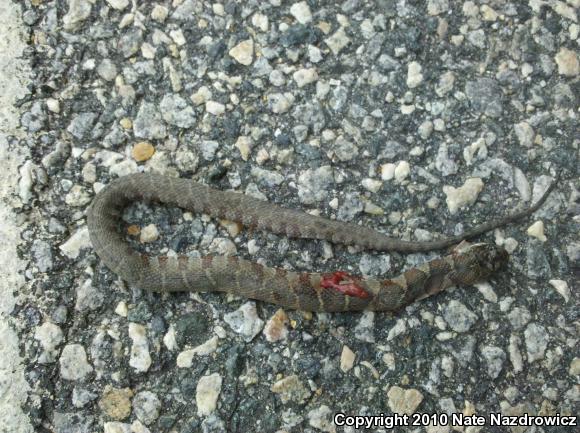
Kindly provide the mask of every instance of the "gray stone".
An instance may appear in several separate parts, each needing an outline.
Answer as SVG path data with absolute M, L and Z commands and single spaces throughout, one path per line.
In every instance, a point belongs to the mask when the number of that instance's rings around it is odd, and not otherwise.
M 348 140 L 342 136 L 339 136 L 334 143 L 332 148 L 336 156 L 340 161 L 344 162 L 349 161 L 358 157 L 359 153 L 358 148 L 352 141 Z
M 253 167 L 251 171 L 252 176 L 257 180 L 259 184 L 264 185 L 270 188 L 280 185 L 284 180 L 284 176 L 278 173 L 267 170 L 257 167 Z
M 306 140 L 308 136 L 308 127 L 305 125 L 295 125 L 297 126 L 293 127 L 293 132 L 296 139 L 299 143 L 306 141 Z
M 515 330 L 521 329 L 530 321 L 531 317 L 530 312 L 524 307 L 515 307 L 510 311 L 508 315 L 508 319 Z
M 272 72 L 274 72 L 272 67 L 269 63 L 268 61 L 269 60 L 264 57 L 260 57 L 255 61 L 253 66 L 255 73 L 255 75 L 260 76 L 266 76 L 271 75 Z
M 77 138 L 82 139 L 89 135 L 88 133 L 92 130 L 95 121 L 97 117 L 97 113 L 88 112 L 84 112 L 86 113 L 81 113 L 75 116 L 67 128 L 67 131 Z
M 58 412 L 54 412 L 52 418 L 53 429 L 54 433 L 91 433 L 95 431 L 94 426 L 94 420 L 92 416 L 81 413 Z
M 163 119 L 168 123 L 183 128 L 190 128 L 196 124 L 196 117 L 194 109 L 189 105 L 185 99 L 178 95 L 174 94 L 170 94 L 163 97 L 160 103 L 160 108 Z
M 215 413 L 211 413 L 207 418 L 205 418 L 201 424 L 202 429 L 202 433 L 227 433 L 226 425 L 222 419 L 218 417 Z
M 157 395 L 149 391 L 143 391 L 136 394 L 132 401 L 133 412 L 138 419 L 146 425 L 150 425 L 159 417 L 161 408 L 161 402 L 157 396 Z
M 42 129 L 45 125 L 47 118 L 44 108 L 41 102 L 37 101 L 32 105 L 31 109 L 23 114 L 21 118 L 21 125 L 25 128 L 30 132 L 36 132 Z
M 221 389 L 223 380 L 221 375 L 217 373 L 213 373 L 201 377 L 198 381 L 196 388 L 196 393 L 195 395 L 197 407 L 197 412 L 199 416 L 207 416 L 214 412 L 217 406 L 217 402 Z
M 92 6 L 92 2 L 88 0 L 68 0 L 69 8 L 67 14 L 63 18 L 64 29 L 68 31 L 78 29 L 81 25 L 89 16 L 91 12 Z
M 275 69 L 270 72 L 269 76 L 269 80 L 272 85 L 279 87 L 279 86 L 283 86 L 286 82 L 286 78 L 284 74 L 280 71 Z
M 79 386 L 75 386 L 73 389 L 72 398 L 72 402 L 74 407 L 81 408 L 85 406 L 96 399 L 98 395 L 97 394 Z
M 97 72 L 101 78 L 107 81 L 113 81 L 117 75 L 117 69 L 115 64 L 109 59 L 103 59 L 97 68 Z
M 64 347 L 60 356 L 59 362 L 60 364 L 60 374 L 63 379 L 74 381 L 83 379 L 94 370 L 88 362 L 85 348 L 79 344 L 69 344 Z
M 329 107 L 335 111 L 341 112 L 344 108 L 348 99 L 348 89 L 344 86 L 337 86 L 332 90 L 332 94 L 329 101 Z
M 341 221 L 352 221 L 359 213 L 363 211 L 364 205 L 357 194 L 348 194 L 343 201 L 341 205 L 338 210 L 337 219 Z
M 478 29 L 467 33 L 467 40 L 472 44 L 477 47 L 482 49 L 485 48 L 486 44 L 486 36 L 485 32 L 481 29 Z
M 298 105 L 293 110 L 292 115 L 298 123 L 307 125 L 311 128 L 312 133 L 316 135 L 320 133 L 325 126 L 327 122 L 325 115 L 325 109 L 319 102 L 313 102 Z
M 436 157 L 435 162 L 435 167 L 440 171 L 443 176 L 448 176 L 457 173 L 457 163 L 453 159 L 449 157 L 447 144 L 443 143 L 439 147 Z
M 167 134 L 166 128 L 161 116 L 155 104 L 143 101 L 139 109 L 137 115 L 133 123 L 133 131 L 136 137 L 151 139 L 163 139 Z
M 529 278 L 536 279 L 551 277 L 551 271 L 548 259 L 544 251 L 544 247 L 542 242 L 536 239 L 530 239 L 526 247 L 526 254 L 527 272 Z
M 375 338 L 374 333 L 375 325 L 374 321 L 375 317 L 375 313 L 372 311 L 366 311 L 361 314 L 359 321 L 354 329 L 354 335 L 356 339 L 369 343 L 375 343 Z
M 63 333 L 61 329 L 58 325 L 49 322 L 45 322 L 35 330 L 34 338 L 39 342 L 43 349 L 43 351 L 38 358 L 38 362 L 42 364 L 54 363 L 58 357 L 58 353 L 57 346 L 63 341 Z
M 332 420 L 333 413 L 331 409 L 326 405 L 322 405 L 317 408 L 309 411 L 308 414 L 308 419 L 309 425 L 321 431 L 326 432 L 335 432 L 336 430 L 334 424 Z
M 306 1 L 300 1 L 302 2 L 294 3 L 290 8 L 290 12 L 298 22 L 302 24 L 306 24 L 312 21 L 312 16 L 310 8 Z
M 452 299 L 444 308 L 443 315 L 444 319 L 453 330 L 457 332 L 467 332 L 477 320 L 478 316 L 469 310 L 465 305 L 460 302 Z
M 224 320 L 231 328 L 235 332 L 241 335 L 246 342 L 250 342 L 254 337 L 260 333 L 264 325 L 264 321 L 258 317 L 255 303 L 250 301 L 245 303 L 236 311 L 224 315 Z
M 132 344 L 130 354 L 129 365 L 134 368 L 138 372 L 147 372 L 151 364 L 152 360 L 149 351 L 149 345 L 147 337 L 147 328 L 141 324 L 133 323 L 129 323 L 129 336 L 132 341 Z
M 197 21 L 198 17 L 197 14 L 203 12 L 203 4 L 197 0 L 186 0 L 182 3 L 176 7 L 172 15 L 172 18 L 177 20 L 192 21 Z
M 499 347 L 495 346 L 484 346 L 481 350 L 482 355 L 486 361 L 488 375 L 493 379 L 497 378 L 503 368 L 503 365 L 506 359 L 506 355 L 504 351 Z
M 116 147 L 120 145 L 126 141 L 127 137 L 125 132 L 119 124 L 115 124 L 108 133 L 104 136 L 103 143 L 104 147 Z
M 35 263 L 37 267 L 40 272 L 46 272 L 52 269 L 53 267 L 52 253 L 51 249 L 50 244 L 45 241 L 37 239 L 33 243 L 31 250 Z
M 427 6 L 427 10 L 428 14 L 434 16 L 439 15 L 448 11 L 449 7 L 449 3 L 448 0 L 429 0 Z
M 76 289 L 76 299 L 75 310 L 80 311 L 90 311 L 98 309 L 103 303 L 105 298 L 103 293 L 92 285 L 92 281 L 88 279 Z
M 72 259 L 76 259 L 80 253 L 81 250 L 86 249 L 91 247 L 91 245 L 88 230 L 85 226 L 75 232 L 69 239 L 59 246 L 59 248 L 63 254 Z
M 106 0 L 109 5 L 113 8 L 117 10 L 122 10 L 126 8 L 129 4 L 129 0 Z
M 74 185 L 66 195 L 65 198 L 65 203 L 72 207 L 79 207 L 87 205 L 92 199 L 89 193 L 80 185 Z
M 298 179 L 298 195 L 301 202 L 305 204 L 312 204 L 324 200 L 327 196 L 327 190 L 333 182 L 333 169 L 329 166 L 323 166 L 314 170 L 310 169 L 301 173 Z
M 464 367 L 470 364 L 472 360 L 475 349 L 476 344 L 476 340 L 474 336 L 470 335 L 466 335 L 465 337 L 459 338 L 454 339 L 453 347 L 449 347 L 449 352 L 455 357 L 460 364 Z
M 543 326 L 535 323 L 530 323 L 524 332 L 525 341 L 527 352 L 527 359 L 529 363 L 543 359 L 549 340 L 549 335 Z
M 276 114 L 282 114 L 287 112 L 290 108 L 294 102 L 294 98 L 289 94 L 276 93 L 268 95 L 268 105 L 271 111 Z
M 535 132 L 530 124 L 526 122 L 520 122 L 514 126 L 514 131 L 519 142 L 521 146 L 528 147 L 533 147 L 533 140 L 535 136 Z
M 383 275 L 391 269 L 390 255 L 379 255 L 363 254 L 360 260 L 359 265 L 359 269 L 362 275 L 367 276 L 379 276 Z
M 132 56 L 138 52 L 143 41 L 143 33 L 141 29 L 133 27 L 120 37 L 117 47 L 123 57 L 128 58 Z
M 394 71 L 400 68 L 400 62 L 398 61 L 394 58 L 384 53 L 379 56 L 377 60 L 377 64 L 381 69 L 382 72 L 385 72 Z
M 219 148 L 219 144 L 217 141 L 207 140 L 203 140 L 200 144 L 200 148 L 202 155 L 204 159 L 210 161 L 214 159 L 216 153 Z
M 476 111 L 491 117 L 497 117 L 501 116 L 503 110 L 502 105 L 503 94 L 501 89 L 496 81 L 490 78 L 481 78 L 475 81 L 469 81 L 466 85 L 465 92 L 471 103 L 472 108 Z
M 334 55 L 338 55 L 351 41 L 349 37 L 346 34 L 343 27 L 340 27 L 333 35 L 325 39 L 324 41 L 332 51 Z

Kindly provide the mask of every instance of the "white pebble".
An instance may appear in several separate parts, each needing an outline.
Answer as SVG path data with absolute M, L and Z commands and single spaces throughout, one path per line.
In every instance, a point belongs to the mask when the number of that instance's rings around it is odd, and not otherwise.
M 254 255 L 260 250 L 260 246 L 257 243 L 255 239 L 251 239 L 253 240 L 248 241 L 247 247 L 249 255 Z
M 48 98 L 46 101 L 47 108 L 52 112 L 57 113 L 61 112 L 60 111 L 60 105 L 58 100 L 52 98 Z
M 446 195 L 446 203 L 451 214 L 456 214 L 459 209 L 467 206 L 473 204 L 476 200 L 484 185 L 482 180 L 479 178 L 468 178 L 462 187 L 456 188 L 449 186 L 444 186 L 443 191 Z
M 168 10 L 165 6 L 157 4 L 158 5 L 155 5 L 151 13 L 151 18 L 156 21 L 162 23 L 164 22 L 168 15 Z
M 283 85 L 286 83 L 286 79 L 284 75 L 281 71 L 275 69 L 270 72 L 269 76 L 269 80 L 271 84 L 278 87 Z
M 406 178 L 407 178 L 410 173 L 410 165 L 405 161 L 400 161 L 397 165 L 394 172 L 394 176 L 397 182 L 401 182 Z
M 312 68 L 304 68 L 297 71 L 293 74 L 293 78 L 297 84 L 299 88 L 303 87 L 318 80 L 318 75 L 316 69 Z
M 159 237 L 159 233 L 157 227 L 153 224 L 149 224 L 141 230 L 140 237 L 140 242 L 143 243 L 148 243 L 156 241 Z
M 181 46 L 185 45 L 187 41 L 186 40 L 184 35 L 180 28 L 176 30 L 169 31 L 169 35 L 172 39 L 177 45 Z
M 173 351 L 177 349 L 178 345 L 176 340 L 176 336 L 175 329 L 172 324 L 170 325 L 167 332 L 166 333 L 163 338 L 163 342 L 165 346 L 166 346 L 168 350 Z
M 571 292 L 569 287 L 566 281 L 554 279 L 550 280 L 549 281 L 549 282 L 555 289 L 565 300 L 567 302 L 569 301 Z
M 340 368 L 343 372 L 347 372 L 353 368 L 356 356 L 355 354 L 348 346 L 344 345 L 342 351 L 340 361 Z
M 222 384 L 222 377 L 217 373 L 213 373 L 213 374 L 201 377 L 198 382 L 196 389 L 196 398 L 197 412 L 198 416 L 206 416 L 211 414 L 216 408 L 218 399 Z
M 248 136 L 239 136 L 234 145 L 239 151 L 243 160 L 246 161 L 248 160 L 252 146 L 252 141 L 250 137 Z
M 381 181 L 369 178 L 364 178 L 366 179 L 363 179 L 361 183 L 362 183 L 363 187 L 369 191 L 376 193 L 381 187 L 382 186 L 382 182 Z
M 132 341 L 129 364 L 132 367 L 138 372 L 147 372 L 152 362 L 149 350 L 149 344 L 148 344 L 146 327 L 140 324 L 134 323 L 129 323 L 129 329 L 128 334 Z
M 239 43 L 231 49 L 230 48 L 229 55 L 232 57 L 239 63 L 246 66 L 251 65 L 253 60 L 253 56 L 254 48 L 252 39 L 248 39 Z
M 224 321 L 231 327 L 233 331 L 240 335 L 247 342 L 251 341 L 262 329 L 264 325 L 264 321 L 258 317 L 256 306 L 254 302 L 249 301 L 241 306 L 238 310 L 224 315 Z
M 113 8 L 117 10 L 121 10 L 125 9 L 128 5 L 129 4 L 129 0 L 106 0 L 109 5 Z
M 276 114 L 280 114 L 284 113 L 288 111 L 292 105 L 294 101 L 293 95 L 289 93 L 283 94 L 279 93 L 275 93 L 268 96 L 268 102 L 272 112 Z
M 293 4 L 290 9 L 290 12 L 294 17 L 300 24 L 306 24 L 312 21 L 312 16 L 311 11 L 308 4 L 304 1 Z
M 59 350 L 57 350 L 57 346 L 63 341 L 63 333 L 61 329 L 58 325 L 48 322 L 46 322 L 36 328 L 34 336 L 35 340 L 38 340 L 43 349 L 43 351 L 38 358 L 38 362 L 42 364 L 52 363 L 56 360 L 59 354 Z
M 514 125 L 514 131 L 520 145 L 526 147 L 532 147 L 535 135 L 535 131 L 529 123 L 524 121 Z
M 206 111 L 214 115 L 222 115 L 225 111 L 225 105 L 222 104 L 218 102 L 212 101 L 207 101 L 206 104 Z
M 422 122 L 418 129 L 419 134 L 422 139 L 428 139 L 433 131 L 434 127 L 433 123 L 429 120 L 425 120 L 427 121 Z
M 527 233 L 528 235 L 536 238 L 543 242 L 544 242 L 548 241 L 544 233 L 544 226 L 543 221 L 539 220 L 534 223 L 527 229 Z
M 208 340 L 200 345 L 192 349 L 185 350 L 178 354 L 176 361 L 177 367 L 182 368 L 192 368 L 194 356 L 206 356 L 216 351 L 218 346 L 218 336 L 214 336 Z
M 267 150 L 263 148 L 260 148 L 257 153 L 256 157 L 256 161 L 258 165 L 262 165 L 271 158 Z
M 421 65 L 417 62 L 413 61 L 414 62 L 409 63 L 408 67 L 407 82 L 407 86 L 410 88 L 414 88 L 420 85 L 423 80 L 422 69 Z
M 255 13 L 252 17 L 252 25 L 257 28 L 261 30 L 262 32 L 266 32 L 268 30 L 269 24 L 268 16 L 262 14 L 258 12 L 259 13 Z
M 126 302 L 124 301 L 120 301 L 117 305 L 115 309 L 115 313 L 120 316 L 123 317 L 127 317 L 128 312 L 128 308 Z
M 224 16 L 225 14 L 225 9 L 223 5 L 219 3 L 215 3 L 212 5 L 212 9 L 215 14 L 219 16 Z
M 395 174 L 396 165 L 392 163 L 388 163 L 381 165 L 380 169 L 381 177 L 384 181 L 390 180 L 394 178 Z
M 200 105 L 206 103 L 212 97 L 212 93 L 210 89 L 206 86 L 202 86 L 190 98 L 195 105 Z
M 321 61 L 322 59 L 322 54 L 321 50 L 317 47 L 312 45 L 309 45 L 307 49 L 309 60 L 313 63 L 317 63 Z
M 61 353 L 59 361 L 60 365 L 60 377 L 64 379 L 73 381 L 80 380 L 93 371 L 92 367 L 88 362 L 85 348 L 80 344 L 69 344 L 64 347 Z
M 88 229 L 87 227 L 83 227 L 75 232 L 69 239 L 59 246 L 59 248 L 63 254 L 72 259 L 76 259 L 80 253 L 80 250 L 83 249 L 89 248 L 91 245 Z

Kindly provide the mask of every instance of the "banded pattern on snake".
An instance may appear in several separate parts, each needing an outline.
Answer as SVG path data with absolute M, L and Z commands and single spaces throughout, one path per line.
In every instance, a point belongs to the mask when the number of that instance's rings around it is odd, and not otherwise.
M 238 222 L 249 228 L 264 230 L 293 237 L 320 239 L 347 245 L 357 245 L 365 249 L 410 253 L 442 249 L 532 214 L 543 204 L 556 182 L 552 184 L 536 204 L 529 208 L 476 227 L 459 236 L 428 242 L 416 242 L 399 240 L 365 227 L 328 219 L 281 207 L 238 193 L 216 190 L 194 181 L 151 173 L 139 173 L 122 177 L 113 181 L 98 193 L 88 211 L 87 222 L 91 241 L 97 254 L 108 267 L 126 281 L 146 290 L 159 291 L 222 291 L 306 311 L 398 310 L 414 301 L 431 295 L 453 285 L 468 285 L 487 278 L 507 265 L 508 253 L 501 248 L 486 244 L 461 245 L 449 255 L 411 269 L 394 278 L 382 280 L 365 279 L 340 272 L 326 274 L 290 271 L 272 268 L 235 257 L 210 256 L 195 258 L 182 255 L 172 257 L 141 254 L 131 248 L 119 231 L 120 216 L 125 206 L 136 200 L 155 201 Z

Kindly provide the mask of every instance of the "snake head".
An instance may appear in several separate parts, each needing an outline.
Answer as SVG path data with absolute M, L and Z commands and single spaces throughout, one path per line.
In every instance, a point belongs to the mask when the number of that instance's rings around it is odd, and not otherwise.
M 506 268 L 509 259 L 509 255 L 505 249 L 494 245 L 484 243 L 468 244 L 460 243 L 453 252 L 453 256 L 455 264 L 454 274 L 462 284 L 469 284 L 486 279 L 494 273 L 502 270 Z

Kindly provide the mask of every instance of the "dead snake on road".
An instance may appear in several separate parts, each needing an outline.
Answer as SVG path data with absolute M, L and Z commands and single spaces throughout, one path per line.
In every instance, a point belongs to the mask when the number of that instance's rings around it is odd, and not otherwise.
M 428 242 L 412 242 L 392 238 L 369 228 L 310 215 L 300 211 L 280 207 L 243 194 L 216 190 L 190 180 L 170 177 L 152 173 L 140 173 L 126 176 L 113 181 L 98 193 L 88 211 L 87 223 L 91 241 L 95 250 L 105 264 L 123 279 L 143 289 L 162 292 L 169 291 L 222 291 L 306 311 L 398 310 L 410 303 L 438 292 L 452 285 L 467 285 L 486 278 L 507 265 L 508 255 L 502 248 L 480 243 L 457 249 L 451 254 L 411 269 L 394 278 L 385 280 L 365 279 L 340 272 L 326 274 L 289 271 L 267 267 L 260 264 L 235 257 L 211 256 L 196 258 L 185 256 L 151 256 L 139 253 L 131 248 L 118 230 L 122 211 L 130 203 L 137 200 L 154 201 L 238 222 L 249 228 L 264 230 L 293 237 L 319 239 L 347 245 L 356 245 L 365 249 L 411 253 L 443 249 L 532 214 L 542 205 L 557 182 L 553 182 L 537 203 L 529 208 L 476 227 L 461 235 Z

